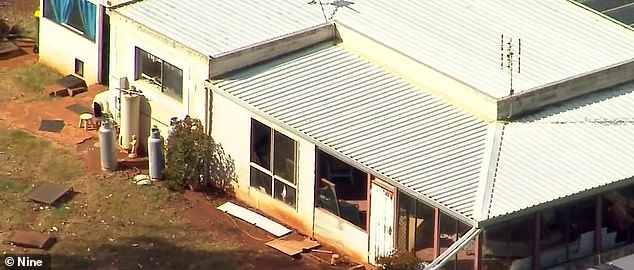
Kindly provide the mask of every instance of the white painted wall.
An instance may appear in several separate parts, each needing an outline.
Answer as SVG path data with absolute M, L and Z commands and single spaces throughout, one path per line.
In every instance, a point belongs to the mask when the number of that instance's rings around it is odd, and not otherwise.
M 273 217 L 306 234 L 312 235 L 314 202 L 314 194 L 315 188 L 314 183 L 315 145 L 254 114 L 218 93 L 213 93 L 212 135 L 216 141 L 222 144 L 225 151 L 234 158 L 238 180 L 235 186 L 238 197 L 252 206 Z M 252 117 L 264 124 L 282 133 L 298 142 L 298 163 L 297 210 L 254 188 L 250 188 L 250 133 Z
M 168 126 L 170 118 L 174 116 L 181 118 L 187 115 L 197 118 L 206 123 L 206 97 L 204 83 L 208 76 L 208 58 L 163 37 L 114 12 L 110 12 L 111 29 L 110 40 L 110 90 L 117 94 L 119 85 L 119 78 L 127 77 L 131 85 L 142 91 L 145 97 L 141 103 L 140 143 L 145 146 L 151 125 L 157 125 L 161 131 L 162 136 L 166 136 Z M 136 46 L 174 65 L 183 71 L 183 99 L 177 99 L 162 93 L 158 87 L 138 81 L 134 82 L 135 66 L 135 50 Z
M 84 37 L 76 30 L 72 30 L 68 26 L 63 26 L 45 17 L 42 9 L 42 16 L 40 20 L 40 36 L 39 59 L 41 63 L 53 68 L 64 75 L 74 74 L 75 58 L 84 62 L 84 79 L 88 85 L 94 84 L 98 82 L 99 65 L 98 60 L 99 56 L 98 43 L 101 37 L 100 23 L 102 19 L 99 10 L 99 5 L 97 1 L 91 0 L 96 6 L 97 16 L 97 30 L 96 37 L 94 42 Z M 40 1 L 40 7 L 42 7 L 42 1 Z

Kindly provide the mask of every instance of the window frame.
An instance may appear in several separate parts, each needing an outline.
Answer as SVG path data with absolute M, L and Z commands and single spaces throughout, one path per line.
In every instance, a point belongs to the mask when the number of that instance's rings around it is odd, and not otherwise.
M 250 167 L 259 171 L 260 172 L 265 174 L 271 178 L 271 194 L 266 193 L 273 198 L 296 210 L 297 210 L 298 199 L 299 189 L 298 191 L 299 173 L 299 167 L 298 163 L 299 157 L 299 142 L 291 137 L 286 135 L 282 132 L 271 127 L 251 117 L 250 145 L 251 153 L 254 153 L 254 128 L 253 130 L 254 122 L 269 129 L 269 156 L 268 158 L 270 170 L 253 161 L 251 154 L 249 159 Z M 276 132 L 284 136 L 292 141 L 294 146 L 294 161 L 293 159 L 294 166 L 293 168 L 294 180 L 290 181 L 279 175 L 275 174 L 275 134 Z M 295 190 L 294 201 L 292 205 L 284 201 L 277 198 L 275 189 L 276 185 L 276 180 L 285 185 L 289 186 Z M 252 174 L 250 169 L 249 172 L 249 187 L 254 188 L 260 192 L 263 192 L 258 188 L 252 185 Z
M 183 69 L 143 49 L 138 46 L 135 46 L 134 53 L 134 81 L 142 81 L 157 86 L 161 93 L 178 100 L 182 101 L 185 89 L 184 84 L 184 73 Z M 143 72 L 142 66 L 140 61 L 142 57 L 151 58 L 156 58 L 160 64 L 160 70 L 159 72 L 160 82 L 148 79 L 146 73 Z M 176 70 L 180 72 L 180 76 L 179 89 L 175 89 L 176 93 L 166 90 L 165 75 L 166 65 L 170 65 L 171 69 Z

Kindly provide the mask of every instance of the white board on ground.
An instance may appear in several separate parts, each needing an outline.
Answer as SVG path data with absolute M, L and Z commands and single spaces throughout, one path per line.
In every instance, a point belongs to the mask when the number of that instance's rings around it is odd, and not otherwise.
M 227 202 L 222 205 L 216 208 L 219 210 L 241 219 L 258 227 L 278 237 L 291 233 L 291 230 L 261 215 L 240 206 L 234 204 L 230 202 Z

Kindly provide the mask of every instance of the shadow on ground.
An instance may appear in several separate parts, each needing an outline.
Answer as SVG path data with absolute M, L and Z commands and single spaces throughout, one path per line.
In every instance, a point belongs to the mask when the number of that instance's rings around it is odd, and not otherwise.
M 116 244 L 106 243 L 91 249 L 88 255 L 74 255 L 52 254 L 52 269 L 158 269 L 180 269 L 185 270 L 210 269 L 237 270 L 260 269 L 264 270 L 283 269 L 328 269 L 313 264 L 312 267 L 307 267 L 307 262 L 290 258 L 284 258 L 268 252 L 257 253 L 252 251 L 232 250 L 224 250 L 220 248 L 216 251 L 206 251 L 194 250 L 181 246 L 177 246 L 161 238 L 145 237 L 136 237 L 118 240 Z

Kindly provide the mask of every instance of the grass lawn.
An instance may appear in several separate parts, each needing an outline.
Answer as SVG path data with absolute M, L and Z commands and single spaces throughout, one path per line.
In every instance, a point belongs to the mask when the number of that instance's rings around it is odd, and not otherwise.
M 0 128 L 0 180 L 0 202 L 3 206 L 0 216 L 0 239 L 5 239 L 12 230 L 31 230 L 53 234 L 59 241 L 48 251 L 53 257 L 53 269 L 98 269 L 98 267 L 111 266 L 121 269 L 175 269 L 188 264 L 190 269 L 236 269 L 238 263 L 235 259 L 237 244 L 214 241 L 212 235 L 203 233 L 192 234 L 186 221 L 182 216 L 175 198 L 181 195 L 171 193 L 160 186 L 136 186 L 129 181 L 131 174 L 124 172 L 107 173 L 92 177 L 82 176 L 81 161 L 74 153 L 22 132 Z M 23 200 L 23 195 L 32 189 L 32 185 L 43 180 L 71 185 L 77 193 L 63 204 L 49 209 Z M 43 252 L 0 244 L 0 252 L 15 253 Z
M 25 67 L 14 69 L 5 70 L 5 71 L 0 70 L 0 81 L 4 82 L 0 86 L 0 104 L 14 99 L 14 97 L 19 97 L 21 100 L 27 102 L 51 98 L 48 96 L 43 94 L 46 87 L 54 83 L 58 79 L 63 75 L 42 64 L 37 63 Z

